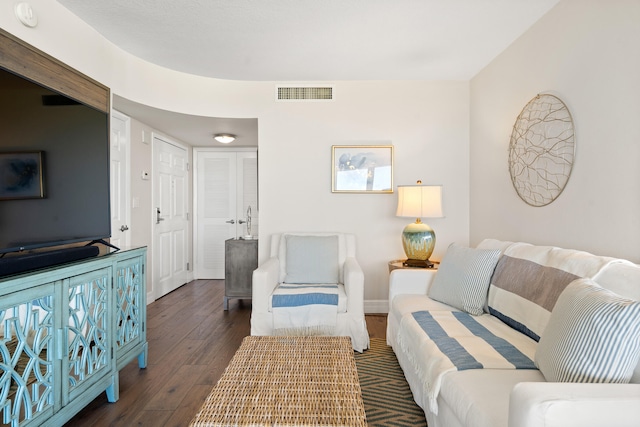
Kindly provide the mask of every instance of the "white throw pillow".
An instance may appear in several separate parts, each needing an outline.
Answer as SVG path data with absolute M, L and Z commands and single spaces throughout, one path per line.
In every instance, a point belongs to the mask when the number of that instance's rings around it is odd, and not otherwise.
M 315 284 L 319 283 L 324 284 L 335 283 L 339 283 L 338 246 L 338 236 L 318 236 L 286 235 L 286 273 L 284 282 L 294 284 Z
M 483 314 L 491 277 L 501 253 L 499 249 L 478 249 L 462 247 L 453 243 L 449 247 L 439 266 L 438 271 L 428 294 L 430 298 L 445 303 L 474 315 L 479 315 Z
M 624 383 L 629 382 L 640 355 L 640 302 L 624 298 L 600 286 L 588 279 L 577 279 L 566 287 L 558 299 L 536 349 L 535 363 L 548 382 Z

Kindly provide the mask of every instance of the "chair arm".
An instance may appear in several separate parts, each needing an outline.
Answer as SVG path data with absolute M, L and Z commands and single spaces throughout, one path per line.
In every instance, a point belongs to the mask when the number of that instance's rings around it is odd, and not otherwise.
M 400 294 L 414 294 L 427 295 L 429 289 L 438 270 L 430 269 L 396 269 L 391 271 L 389 281 L 389 295 L 388 299 L 390 307 L 394 297 Z
M 269 259 L 253 271 L 252 282 L 252 310 L 257 312 L 266 313 L 268 312 L 269 299 L 278 284 L 280 267 L 278 258 L 273 257 Z
M 347 297 L 347 312 L 353 315 L 364 315 L 364 274 L 359 264 L 355 258 L 351 257 L 346 257 L 344 264 L 344 286 Z
M 599 427 L 607 425 L 621 427 L 627 427 L 637 426 L 640 421 L 640 384 L 558 383 L 518 383 L 511 392 L 509 408 L 509 427 L 532 427 L 536 426 L 555 427 Z

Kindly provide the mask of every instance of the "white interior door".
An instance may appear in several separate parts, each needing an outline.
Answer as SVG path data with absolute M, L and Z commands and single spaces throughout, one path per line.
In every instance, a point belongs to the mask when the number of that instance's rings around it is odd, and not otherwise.
M 200 279 L 225 279 L 225 240 L 246 235 L 246 210 L 252 203 L 252 234 L 257 237 L 257 155 L 255 151 L 247 152 L 213 151 L 195 150 L 196 211 L 194 241 L 196 246 L 195 269 L 196 277 Z
M 130 246 L 130 232 L 129 228 L 130 220 L 130 168 L 129 164 L 130 140 L 130 118 L 118 112 L 114 111 L 111 117 L 110 160 L 111 164 L 110 168 L 111 214 L 111 236 L 110 243 L 119 248 Z
M 154 206 L 153 219 L 154 228 L 153 239 L 153 278 L 155 298 L 159 298 L 187 282 L 187 244 L 188 216 L 187 205 L 188 198 L 187 175 L 187 149 L 153 135 L 153 143 L 154 162 L 153 167 Z

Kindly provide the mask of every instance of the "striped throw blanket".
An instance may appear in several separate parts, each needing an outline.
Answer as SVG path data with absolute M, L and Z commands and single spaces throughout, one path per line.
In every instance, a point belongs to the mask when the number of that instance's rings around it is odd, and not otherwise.
M 337 322 L 338 300 L 338 284 L 328 284 L 318 285 L 314 284 L 296 285 L 282 284 L 277 287 L 272 296 L 272 306 L 274 333 L 278 335 L 295 335 L 299 336 L 322 335 L 334 335 Z
M 536 343 L 529 338 L 505 325 L 491 315 L 473 316 L 465 312 L 447 311 L 419 311 L 408 314 L 403 317 L 399 331 L 398 341 L 404 352 L 409 355 L 410 360 L 419 376 L 428 400 L 429 411 L 438 414 L 437 399 L 440 389 L 443 375 L 450 371 L 473 369 L 536 369 L 533 361 Z

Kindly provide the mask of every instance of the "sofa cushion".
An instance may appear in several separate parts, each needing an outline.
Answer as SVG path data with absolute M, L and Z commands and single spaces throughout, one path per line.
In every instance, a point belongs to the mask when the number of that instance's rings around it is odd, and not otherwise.
M 537 371 L 533 363 L 536 342 L 505 324 L 493 316 L 487 314 L 479 316 L 471 316 L 467 313 L 447 311 L 433 311 L 428 313 L 432 319 L 423 322 L 426 312 L 409 313 L 403 316 L 397 331 L 394 349 L 395 353 L 403 353 L 407 355 L 408 364 L 403 365 L 403 370 L 413 372 L 417 375 L 421 389 L 420 394 L 425 399 L 423 409 L 438 414 L 437 398 L 441 388 L 441 380 L 471 366 L 474 358 L 476 365 L 486 370 L 501 369 L 505 370 L 532 369 Z M 474 325 L 469 328 L 467 320 L 471 320 Z M 461 322 L 458 315 L 467 316 Z M 429 327 L 429 333 L 425 332 L 424 326 Z
M 440 409 L 438 418 L 444 422 L 437 424 L 442 426 L 457 425 L 463 425 L 467 427 L 486 427 L 507 426 L 508 424 L 510 394 L 516 384 L 523 382 L 544 382 L 545 380 L 539 370 L 510 370 L 488 369 L 476 369 L 456 372 L 444 376 L 438 403 Z M 452 420 L 448 423 L 439 415 L 442 411 L 442 416 L 446 416 L 448 412 L 453 412 Z
M 416 294 L 401 294 L 393 298 L 390 307 L 389 313 L 387 319 L 387 340 L 390 345 L 395 345 L 397 339 L 397 335 L 388 331 L 397 331 L 403 316 L 410 313 L 423 310 L 434 311 L 440 310 L 457 311 L 456 309 L 446 304 L 433 300 L 426 295 Z
M 580 279 L 571 283 L 559 297 L 548 324 L 540 340 L 535 357 L 536 364 L 549 382 L 599 382 L 628 383 L 640 356 L 640 302 L 624 298 L 599 286 L 589 279 Z
M 430 298 L 445 303 L 474 315 L 483 315 L 490 280 L 501 253 L 498 249 L 477 249 L 458 246 L 454 243 L 450 245 L 438 268 L 438 272 L 428 294 Z
M 584 252 L 545 246 L 535 246 L 524 243 L 514 243 L 505 250 L 503 256 L 497 264 L 489 289 L 488 304 L 488 311 L 506 323 L 537 341 L 545 328 L 558 297 L 569 283 L 580 277 L 593 277 L 613 261 L 613 258 L 600 257 Z
M 426 295 L 408 294 L 401 294 L 393 299 L 391 307 L 390 314 L 397 317 L 399 322 L 405 314 L 423 310 L 432 311 L 456 311 L 458 310 L 444 303 L 432 299 Z
M 286 274 L 284 280 L 285 283 L 311 284 L 334 283 L 339 283 L 338 244 L 338 236 L 320 236 L 286 235 Z

